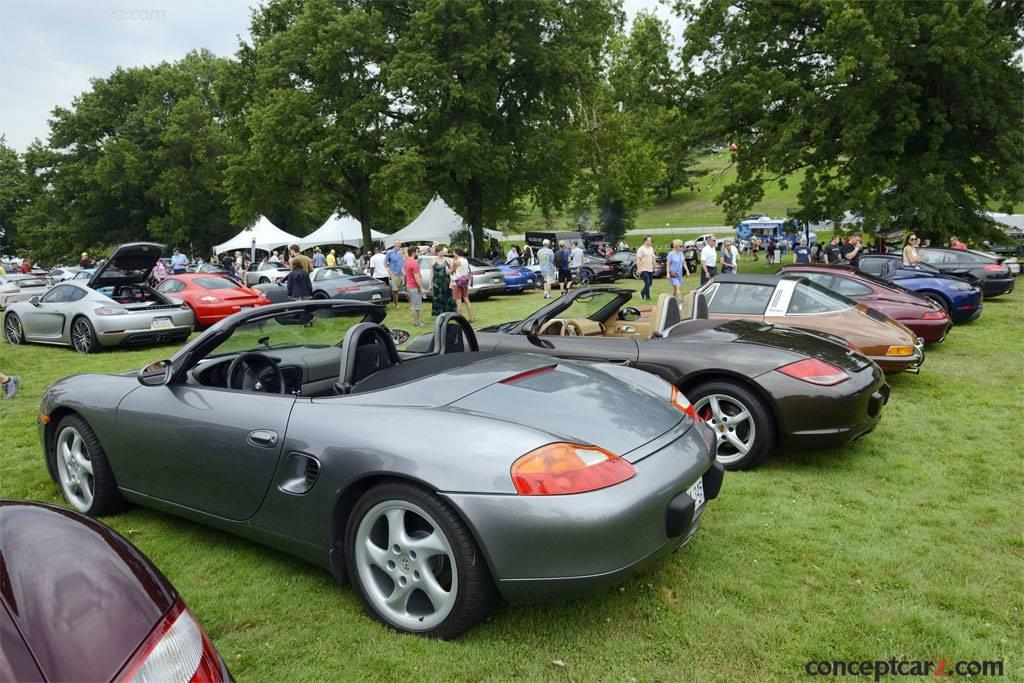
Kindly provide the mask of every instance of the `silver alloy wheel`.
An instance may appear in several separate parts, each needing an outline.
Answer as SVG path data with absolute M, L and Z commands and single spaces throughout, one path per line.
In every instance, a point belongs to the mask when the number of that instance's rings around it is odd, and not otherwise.
M 83 318 L 81 318 L 74 323 L 72 330 L 72 343 L 75 350 L 81 353 L 88 353 L 92 348 L 94 342 L 92 332 L 88 322 Z
M 696 401 L 694 409 L 715 431 L 717 439 L 717 459 L 724 464 L 731 464 L 746 457 L 755 444 L 756 428 L 753 416 L 748 408 L 736 398 L 725 394 L 711 394 Z
M 56 461 L 59 481 L 63 495 L 74 508 L 81 512 L 87 512 L 92 504 L 95 492 L 94 485 L 93 465 L 83 438 L 74 427 L 65 427 L 58 436 L 56 443 Z
M 23 332 L 20 320 L 15 314 L 9 314 L 4 321 L 5 336 L 9 343 L 13 345 L 20 344 L 23 340 Z
M 397 627 L 412 631 L 427 631 L 441 624 L 454 608 L 459 589 L 458 578 L 452 547 L 440 527 L 426 511 L 413 503 L 403 500 L 387 500 L 376 505 L 360 520 L 355 539 L 355 562 L 362 587 L 369 601 L 383 618 Z

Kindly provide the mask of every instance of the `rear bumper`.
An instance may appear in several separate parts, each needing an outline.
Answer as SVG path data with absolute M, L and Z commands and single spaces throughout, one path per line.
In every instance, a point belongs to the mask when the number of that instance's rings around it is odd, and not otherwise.
M 926 320 L 917 319 L 913 320 L 896 320 L 910 329 L 927 344 L 940 342 L 944 339 L 952 325 L 951 319 L 943 320 Z
M 1004 278 L 987 278 L 981 281 L 983 293 L 986 298 L 990 298 L 1013 292 L 1015 285 L 1015 279 L 1012 275 Z
M 880 368 L 886 372 L 908 372 L 917 373 L 925 361 L 924 342 L 919 336 L 912 356 L 899 357 L 891 356 L 869 356 Z
M 161 330 L 154 330 L 135 332 L 128 332 L 117 334 L 108 333 L 103 335 L 98 335 L 101 345 L 106 347 L 121 346 L 139 346 L 164 343 L 179 342 L 186 340 L 192 332 L 191 326 L 187 327 L 179 327 Z
M 471 284 L 469 290 L 469 294 L 471 298 L 483 296 L 488 296 L 492 294 L 501 293 L 505 292 L 506 286 L 503 278 L 499 277 L 497 282 L 485 282 L 478 284 Z
M 608 488 L 582 494 L 555 496 L 444 494 L 471 526 L 488 560 L 490 570 L 503 597 L 514 604 L 575 598 L 615 584 L 643 565 L 679 548 L 698 530 L 706 504 L 697 509 L 686 491 L 700 478 L 703 482 L 706 502 L 717 496 L 725 469 L 713 460 L 713 447 L 705 427 L 695 426 L 651 455 L 635 463 L 636 475 L 630 480 Z
M 109 347 L 121 345 L 137 345 L 185 340 L 191 333 L 196 319 L 189 308 L 176 308 L 155 311 L 135 312 L 123 315 L 111 316 L 94 316 L 89 320 L 93 324 L 100 346 Z M 161 329 L 153 329 L 152 324 L 156 318 L 169 318 L 171 326 Z
M 879 421 L 890 392 L 882 370 L 875 364 L 852 375 L 847 381 L 832 387 L 816 387 L 773 370 L 757 378 L 761 386 L 776 398 L 777 414 L 780 425 L 780 450 L 817 450 L 838 448 L 873 430 Z

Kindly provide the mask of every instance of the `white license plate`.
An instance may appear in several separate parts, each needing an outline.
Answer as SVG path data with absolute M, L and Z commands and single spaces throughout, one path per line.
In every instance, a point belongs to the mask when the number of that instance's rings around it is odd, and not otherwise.
M 173 324 L 170 317 L 159 317 L 152 320 L 151 325 L 151 330 L 167 329 L 172 328 Z
M 381 300 L 381 294 L 377 293 L 373 293 L 375 294 L 372 294 L 372 300 L 377 301 Z
M 253 308 L 253 306 L 251 305 L 241 305 L 240 307 L 239 305 L 239 310 L 245 310 Z
M 686 492 L 695 502 L 695 509 L 699 509 L 705 502 L 705 498 L 702 479 L 698 479 Z

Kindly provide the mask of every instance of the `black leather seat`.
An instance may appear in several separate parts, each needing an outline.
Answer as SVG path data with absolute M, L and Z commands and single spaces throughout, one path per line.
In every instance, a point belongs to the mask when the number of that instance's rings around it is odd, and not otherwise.
M 335 384 L 335 392 L 344 395 L 350 393 L 355 384 L 378 372 L 400 364 L 401 361 L 390 333 L 382 326 L 376 323 L 364 322 L 354 326 L 347 332 L 343 341 L 339 377 L 339 382 Z

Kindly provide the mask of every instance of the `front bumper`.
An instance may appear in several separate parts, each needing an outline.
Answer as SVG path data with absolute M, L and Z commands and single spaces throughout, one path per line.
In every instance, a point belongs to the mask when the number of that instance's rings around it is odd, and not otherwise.
M 899 357 L 897 356 L 869 356 L 880 368 L 886 372 L 909 372 L 917 374 L 925 361 L 924 341 L 918 336 L 915 341 L 914 353 L 910 356 Z
M 882 411 L 889 398 L 890 391 L 881 368 L 874 364 L 850 375 L 848 380 L 832 387 L 816 387 L 773 370 L 757 378 L 758 383 L 770 395 L 775 397 L 780 430 L 779 450 L 821 450 L 838 448 L 872 431 L 880 420 Z
M 576 598 L 617 583 L 641 566 L 682 546 L 697 530 L 707 503 L 696 509 L 686 492 L 697 480 L 702 478 L 706 502 L 719 495 L 724 468 L 713 460 L 713 442 L 706 427 L 696 425 L 655 452 L 635 463 L 636 475 L 626 482 L 604 489 L 576 495 L 528 496 L 444 493 L 471 526 L 483 550 L 500 593 L 512 604 Z

